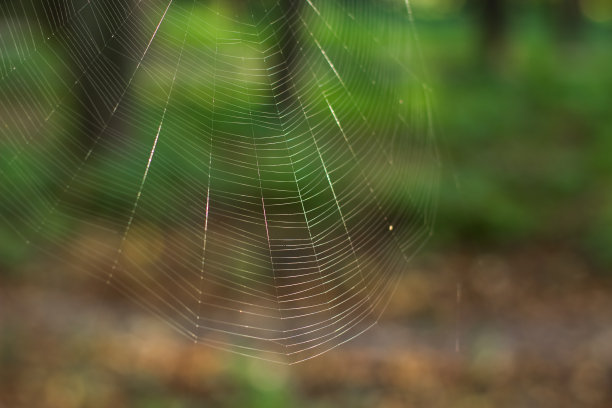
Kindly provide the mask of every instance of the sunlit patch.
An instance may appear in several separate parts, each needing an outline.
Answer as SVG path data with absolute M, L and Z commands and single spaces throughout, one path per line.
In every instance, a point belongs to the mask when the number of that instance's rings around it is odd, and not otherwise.
M 594 21 L 602 23 L 612 21 L 612 2 L 608 0 L 580 0 L 580 6 L 581 10 L 585 16 Z
M 466 2 L 465 0 L 410 0 L 414 8 L 419 11 L 424 11 L 432 14 L 433 15 L 441 15 L 455 13 L 459 12 Z

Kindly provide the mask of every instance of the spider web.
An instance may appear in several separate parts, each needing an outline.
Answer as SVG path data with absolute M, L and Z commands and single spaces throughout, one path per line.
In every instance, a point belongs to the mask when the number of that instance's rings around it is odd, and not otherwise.
M 408 1 L 301 1 L 59 0 L 1 3 L 0 26 L 0 222 L 20 240 L 56 256 L 78 259 L 88 272 L 158 316 L 191 340 L 234 352 L 280 362 L 294 363 L 316 356 L 357 336 L 377 321 L 408 261 L 431 234 L 438 169 L 427 86 Z

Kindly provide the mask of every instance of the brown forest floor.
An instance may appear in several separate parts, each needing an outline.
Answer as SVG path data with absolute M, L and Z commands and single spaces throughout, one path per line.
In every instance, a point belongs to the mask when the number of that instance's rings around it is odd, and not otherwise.
M 608 407 L 612 406 L 612 283 L 609 277 L 593 272 L 584 258 L 561 250 L 518 249 L 486 254 L 468 250 L 419 257 L 401 282 L 380 324 L 353 341 L 322 356 L 294 366 L 281 366 L 235 356 L 190 343 L 150 316 L 126 306 L 121 302 L 87 295 L 87 291 L 63 290 L 47 281 L 5 282 L 0 287 L 0 407 L 223 407 L 227 406 L 296 407 Z

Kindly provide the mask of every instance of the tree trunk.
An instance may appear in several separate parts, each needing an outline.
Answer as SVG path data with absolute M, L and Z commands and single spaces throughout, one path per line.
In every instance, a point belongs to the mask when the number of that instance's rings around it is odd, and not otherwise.
M 582 23 L 582 14 L 580 8 L 579 0 L 563 0 L 559 8 L 559 31 L 560 37 L 563 42 L 572 42 L 578 39 L 581 31 Z
M 121 91 L 117 91 L 127 82 L 127 56 L 130 52 L 126 50 L 115 51 L 121 48 L 116 39 L 120 37 L 119 28 L 121 33 L 130 33 L 129 25 L 133 22 L 134 16 L 120 24 L 108 16 L 108 24 L 104 23 L 100 15 L 96 16 L 89 12 L 80 21 L 80 29 L 86 28 L 86 35 L 89 39 L 83 39 L 83 46 L 91 49 L 90 56 L 97 59 L 93 66 L 86 68 L 82 81 L 76 92 L 77 106 L 79 107 L 82 119 L 79 136 L 87 148 L 91 147 L 92 142 L 108 124 L 113 107 L 118 100 Z M 96 8 L 110 11 L 113 6 L 113 2 L 108 0 L 100 0 Z M 112 132 L 106 132 L 105 138 L 121 136 L 122 131 L 115 126 Z M 130 2 L 126 0 L 124 7 L 131 7 Z M 127 101 L 122 100 L 122 104 Z
M 101 130 L 106 126 L 112 107 L 109 102 L 115 96 L 110 89 L 121 86 L 121 81 L 125 76 L 126 57 L 125 53 L 113 51 L 109 44 L 119 25 L 117 18 L 118 12 L 129 5 L 106 0 L 102 0 L 78 10 L 71 0 L 50 0 L 42 2 L 33 2 L 28 19 L 40 25 L 40 30 L 45 38 L 50 38 L 52 34 L 60 39 L 58 51 L 65 62 L 67 70 L 65 74 L 67 79 L 76 81 L 72 87 L 73 98 L 71 106 L 73 112 L 69 132 L 77 154 L 88 151 Z M 125 21 L 122 28 L 122 32 L 129 32 L 129 21 Z M 99 10 L 106 10 L 102 14 Z
M 503 63 L 504 54 L 506 50 L 508 17 L 506 5 L 504 0 L 477 0 L 479 8 L 480 41 L 481 43 L 481 59 L 488 67 L 496 67 Z
M 289 105 L 296 99 L 294 86 L 295 82 L 293 79 L 300 56 L 298 37 L 302 23 L 299 16 L 302 0 L 279 0 L 279 4 L 284 15 L 286 23 L 278 34 L 279 38 L 279 45 L 281 52 L 278 56 L 283 67 L 281 75 L 285 78 L 280 83 L 279 89 Z

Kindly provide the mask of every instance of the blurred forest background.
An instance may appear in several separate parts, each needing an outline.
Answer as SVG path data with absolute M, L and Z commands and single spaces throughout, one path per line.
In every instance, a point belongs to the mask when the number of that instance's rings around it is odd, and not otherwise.
M 216 352 L 174 337 L 153 318 L 129 310 L 121 298 L 88 296 L 93 287 L 78 280 L 68 297 L 52 274 L 36 272 L 36 265 L 23 269 L 24 252 L 18 244 L 0 258 L 0 407 L 443 407 L 612 407 L 612 127 L 612 3 L 607 0 L 413 0 L 416 26 L 435 97 L 437 136 L 444 166 L 435 232 L 425 250 L 414 259 L 379 326 L 337 350 L 297 366 L 284 367 Z M 0 234 L 4 248 L 12 247 L 6 235 Z

